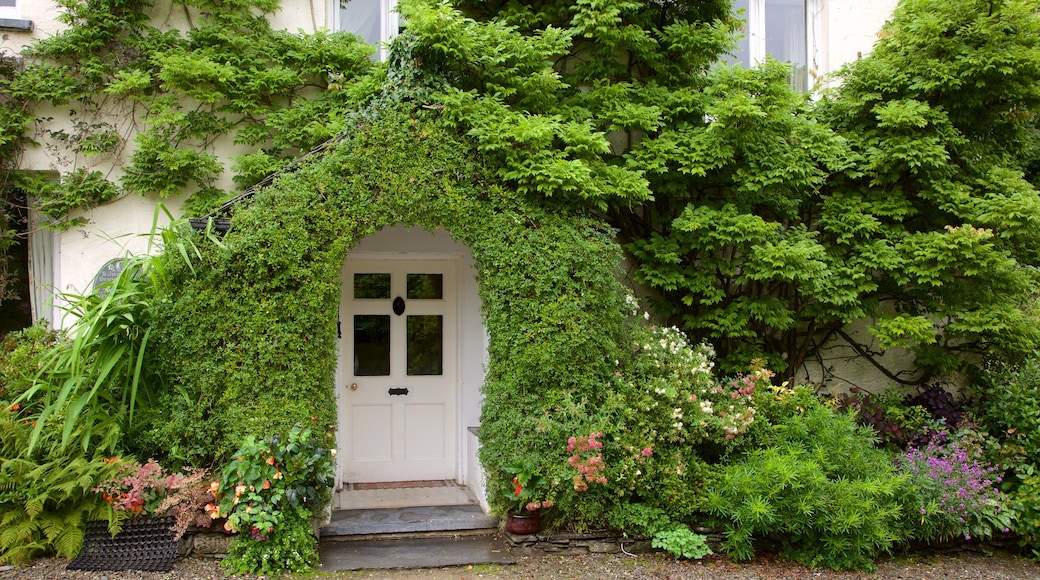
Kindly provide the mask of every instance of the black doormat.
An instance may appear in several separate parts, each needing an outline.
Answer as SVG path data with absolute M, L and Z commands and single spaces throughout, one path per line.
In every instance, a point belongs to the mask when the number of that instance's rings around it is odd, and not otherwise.
M 83 547 L 78 555 L 65 567 L 70 570 L 111 571 L 136 570 L 143 571 L 170 571 L 178 555 L 178 542 L 175 538 L 175 532 L 169 528 L 175 523 L 173 516 L 130 521 L 125 524 L 120 532 L 113 538 L 109 532 L 107 522 L 101 521 L 87 523 Z

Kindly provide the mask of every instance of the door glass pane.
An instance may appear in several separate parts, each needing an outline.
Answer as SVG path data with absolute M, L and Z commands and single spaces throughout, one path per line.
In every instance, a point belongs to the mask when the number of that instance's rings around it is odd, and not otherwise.
M 390 372 L 390 315 L 354 315 L 354 358 L 353 363 L 355 376 L 388 376 Z
M 407 317 L 407 375 L 439 375 L 443 373 L 442 367 L 443 333 L 443 317 L 439 315 L 418 315 Z
M 391 289 L 390 283 L 391 278 L 389 273 L 356 273 L 354 276 L 354 299 L 390 299 Z
M 407 298 L 412 299 L 443 299 L 443 274 L 407 274 Z

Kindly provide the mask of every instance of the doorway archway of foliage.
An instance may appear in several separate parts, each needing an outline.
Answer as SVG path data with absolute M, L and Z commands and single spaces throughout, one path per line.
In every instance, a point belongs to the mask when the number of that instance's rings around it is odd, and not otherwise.
M 489 178 L 472 148 L 432 111 L 395 104 L 366 119 L 322 157 L 284 175 L 236 210 L 232 227 L 221 244 L 205 245 L 200 264 L 191 269 L 171 259 L 181 289 L 156 317 L 153 367 L 165 385 L 156 420 L 140 440 L 178 459 L 198 465 L 228 457 L 246 435 L 264 436 L 300 422 L 334 426 L 336 414 L 334 379 L 338 353 L 337 325 L 341 267 L 350 249 L 363 238 L 392 223 L 443 229 L 473 250 L 489 345 L 481 434 L 481 460 L 492 479 L 512 478 L 501 471 L 520 448 L 533 464 L 565 463 L 567 438 L 580 430 L 581 412 L 564 417 L 569 401 L 601 401 L 616 369 L 618 350 L 626 333 L 625 292 L 616 275 L 620 255 L 608 228 L 593 220 L 527 201 Z

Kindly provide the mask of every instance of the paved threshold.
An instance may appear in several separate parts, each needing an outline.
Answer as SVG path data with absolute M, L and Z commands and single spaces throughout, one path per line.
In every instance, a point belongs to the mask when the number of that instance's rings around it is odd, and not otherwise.
M 482 564 L 515 564 L 516 562 L 504 540 L 496 534 L 466 536 L 352 540 L 346 541 L 324 538 L 320 544 L 321 571 L 377 569 L 433 568 Z

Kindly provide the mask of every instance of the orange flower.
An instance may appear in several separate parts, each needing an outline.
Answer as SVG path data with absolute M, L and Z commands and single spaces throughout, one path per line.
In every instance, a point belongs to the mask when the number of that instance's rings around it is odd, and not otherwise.
M 518 477 L 514 477 L 513 481 L 513 485 L 515 486 L 514 494 L 519 497 L 521 494 L 523 487 L 518 481 Z
M 273 456 L 269 456 L 266 460 L 266 463 L 270 465 L 274 465 L 275 463 L 275 459 Z
M 219 481 L 212 481 L 210 485 L 210 492 L 215 494 L 219 491 L 220 483 Z
M 102 461 L 106 463 L 111 464 L 120 461 L 121 457 L 112 457 L 110 458 L 103 458 Z
M 16 411 L 20 409 L 20 404 L 16 403 L 14 404 L 12 404 L 9 408 L 9 410 L 14 411 Z
M 268 489 L 271 487 L 271 483 L 270 480 L 265 480 L 262 486 L 262 489 Z

